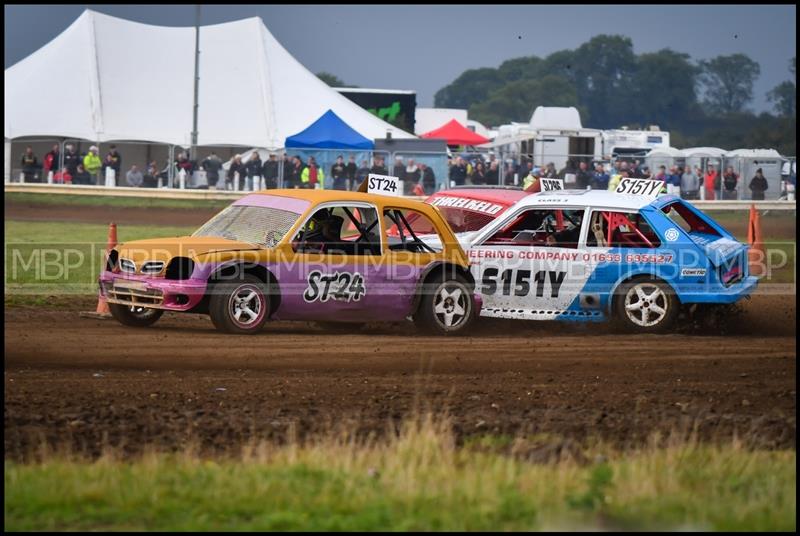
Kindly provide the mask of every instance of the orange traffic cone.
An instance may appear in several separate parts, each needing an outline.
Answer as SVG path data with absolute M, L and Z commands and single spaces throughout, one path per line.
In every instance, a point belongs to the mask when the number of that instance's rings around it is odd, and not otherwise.
M 748 243 L 752 246 L 748 253 L 748 261 L 750 274 L 761 277 L 767 275 L 765 250 L 762 237 L 760 222 L 760 215 L 753 204 L 751 204 L 748 231 Z
M 80 316 L 85 317 L 101 319 L 107 319 L 112 317 L 105 297 L 101 294 L 99 294 L 97 307 L 95 312 L 89 312 L 81 313 Z M 114 222 L 110 223 L 107 242 L 107 248 L 103 260 L 103 266 L 105 266 L 110 252 L 117 244 L 117 226 Z

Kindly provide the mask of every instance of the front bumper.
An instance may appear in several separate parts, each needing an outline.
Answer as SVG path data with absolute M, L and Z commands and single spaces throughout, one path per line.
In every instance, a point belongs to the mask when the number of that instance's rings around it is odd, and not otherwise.
M 150 276 L 126 274 L 119 274 L 105 271 L 100 274 L 99 280 L 100 294 L 110 303 L 133 306 L 137 306 L 176 311 L 186 311 L 191 309 L 199 303 L 205 295 L 207 284 L 205 280 L 192 279 L 180 280 L 170 280 Z

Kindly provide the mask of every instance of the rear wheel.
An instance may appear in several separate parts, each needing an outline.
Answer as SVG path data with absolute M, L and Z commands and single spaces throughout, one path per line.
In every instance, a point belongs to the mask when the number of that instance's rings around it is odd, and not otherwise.
M 134 327 L 147 327 L 155 323 L 163 315 L 164 311 L 160 309 L 148 308 L 137 306 L 132 306 L 113 303 L 108 303 L 109 310 L 114 319 L 124 325 Z
M 646 278 L 639 278 L 624 283 L 619 287 L 615 299 L 615 310 L 617 319 L 626 330 L 644 332 L 663 332 L 673 325 L 679 313 L 679 302 L 672 288 L 661 280 Z
M 413 317 L 415 325 L 421 330 L 431 333 L 443 335 L 464 334 L 474 319 L 474 305 L 472 292 L 463 277 L 457 276 L 453 278 L 425 283 L 418 311 Z
M 238 334 L 254 334 L 260 331 L 267 319 L 269 310 L 269 303 L 267 287 L 259 278 L 246 273 L 239 281 L 219 281 L 212 286 L 209 304 L 209 313 L 213 324 L 218 330 Z

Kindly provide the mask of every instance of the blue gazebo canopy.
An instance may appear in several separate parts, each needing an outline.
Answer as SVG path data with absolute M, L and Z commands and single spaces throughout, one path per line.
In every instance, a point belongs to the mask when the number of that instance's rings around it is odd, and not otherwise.
M 374 142 L 360 134 L 348 125 L 330 109 L 308 127 L 302 131 L 286 138 L 285 147 L 321 149 L 350 149 L 371 150 L 374 146 Z

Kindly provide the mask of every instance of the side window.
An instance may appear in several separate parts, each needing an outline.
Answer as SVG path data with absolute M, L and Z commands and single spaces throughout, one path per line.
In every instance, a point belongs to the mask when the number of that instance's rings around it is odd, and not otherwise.
M 393 251 L 406 251 L 419 253 L 424 252 L 435 253 L 441 250 L 441 238 L 432 222 L 426 215 L 412 210 L 388 208 L 384 210 L 384 223 L 386 230 L 389 249 Z
M 720 236 L 718 232 L 700 217 L 693 212 L 680 201 L 665 206 L 662 210 L 672 221 L 688 233 L 700 233 Z
M 307 221 L 303 228 L 297 234 L 293 242 L 295 252 L 320 253 L 335 255 L 381 255 L 381 247 L 379 223 L 376 208 L 356 206 L 342 205 L 318 209 Z
M 555 247 L 577 249 L 584 215 L 584 210 L 552 209 L 530 209 L 519 214 L 485 241 L 483 245 L 514 245 L 546 247 Z
M 587 238 L 587 246 L 594 247 L 656 248 L 660 246 L 660 241 L 645 219 L 638 213 L 603 211 L 593 211 L 590 222 L 590 226 Z

